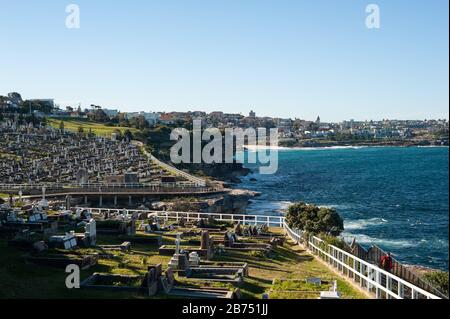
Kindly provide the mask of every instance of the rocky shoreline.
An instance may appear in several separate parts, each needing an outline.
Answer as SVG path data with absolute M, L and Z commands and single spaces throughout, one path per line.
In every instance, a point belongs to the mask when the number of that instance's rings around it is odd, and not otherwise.
M 186 169 L 191 173 L 195 175 L 208 177 L 214 179 L 226 182 L 236 183 L 240 182 L 239 177 L 246 176 L 251 173 L 250 169 L 244 167 L 242 163 L 217 163 L 213 164 L 197 163 L 193 163 L 188 165 L 184 164 L 175 165 L 180 169 Z
M 213 213 L 216 214 L 236 214 L 243 213 L 250 202 L 252 198 L 262 195 L 258 192 L 241 189 L 228 189 L 224 194 L 203 198 L 180 198 L 164 201 L 160 201 L 152 203 L 152 209 L 172 211 L 191 212 Z

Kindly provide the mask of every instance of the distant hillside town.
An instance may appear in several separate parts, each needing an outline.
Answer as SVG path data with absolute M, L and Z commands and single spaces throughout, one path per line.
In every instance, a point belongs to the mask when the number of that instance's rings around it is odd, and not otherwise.
M 261 117 L 252 111 L 247 115 L 217 111 L 209 113 L 201 111 L 179 112 L 121 112 L 116 109 L 111 109 L 92 104 L 89 108 L 82 108 L 81 105 L 63 107 L 54 103 L 54 99 L 33 99 L 23 100 L 21 94 L 13 92 L 0 97 L 0 113 L 9 113 L 30 114 L 38 118 L 71 119 L 79 119 L 104 123 L 113 126 L 130 127 L 138 129 L 154 128 L 159 126 L 178 127 L 190 128 L 193 120 L 201 120 L 204 127 L 215 127 L 221 129 L 238 127 L 245 128 L 254 127 L 277 128 L 279 133 L 279 142 L 281 146 L 294 147 L 311 147 L 349 145 L 426 145 L 449 145 L 449 121 L 445 119 L 399 120 L 359 121 L 351 119 L 336 123 L 322 122 L 319 115 L 316 120 L 284 118 Z

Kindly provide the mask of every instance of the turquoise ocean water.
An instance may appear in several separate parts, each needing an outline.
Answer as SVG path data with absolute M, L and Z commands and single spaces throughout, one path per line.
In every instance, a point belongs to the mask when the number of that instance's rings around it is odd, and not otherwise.
M 245 164 L 256 172 L 245 179 L 240 187 L 262 192 L 262 196 L 254 200 L 247 210 L 247 214 L 260 214 L 279 215 L 292 202 L 303 201 L 323 206 L 334 207 L 345 220 L 345 236 L 355 237 L 363 245 L 377 244 L 384 249 L 391 251 L 396 258 L 404 263 L 421 265 L 448 270 L 449 208 L 449 149 L 445 147 L 413 147 L 409 148 L 395 147 L 365 147 L 361 148 L 338 148 L 283 150 L 279 151 L 279 168 L 277 173 L 272 175 L 259 175 L 255 164 Z M 257 179 L 256 183 L 249 181 L 252 177 Z

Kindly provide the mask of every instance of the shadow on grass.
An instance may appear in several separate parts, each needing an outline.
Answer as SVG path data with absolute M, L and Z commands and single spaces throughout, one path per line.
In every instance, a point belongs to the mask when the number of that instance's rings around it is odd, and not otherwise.
M 246 283 L 246 284 L 242 286 L 242 288 L 241 292 L 244 299 L 250 299 L 257 298 L 258 300 L 258 295 L 262 295 L 266 290 L 266 289 L 250 283 Z
M 270 263 L 272 263 L 270 259 L 271 258 L 266 258 L 256 259 L 255 257 L 245 256 L 241 257 L 237 256 L 223 256 L 222 254 L 221 258 L 214 258 L 213 261 L 217 261 L 218 262 L 222 261 L 231 262 L 243 262 L 243 261 L 247 262 L 250 267 L 261 269 L 276 271 L 283 271 L 277 266 L 279 265 L 275 265 L 271 266 Z

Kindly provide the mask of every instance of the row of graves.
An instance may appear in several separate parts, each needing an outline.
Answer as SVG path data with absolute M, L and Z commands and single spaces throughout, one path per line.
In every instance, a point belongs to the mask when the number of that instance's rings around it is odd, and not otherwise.
M 238 223 L 232 230 L 231 225 L 218 223 L 212 219 L 201 219 L 196 222 L 188 222 L 182 218 L 170 227 L 161 227 L 158 222 L 154 222 L 150 225 L 140 224 L 147 232 L 175 236 L 175 245 L 164 245 L 158 248 L 159 254 L 171 257 L 168 267 L 169 279 L 175 272 L 179 282 L 188 282 L 208 286 L 186 289 L 178 286 L 172 287 L 165 284 L 167 276 L 162 278 L 162 286 L 165 293 L 176 296 L 203 297 L 237 298 L 241 297 L 239 288 L 243 285 L 249 274 L 250 267 L 246 261 L 223 261 L 221 257 L 226 255 L 228 251 L 260 251 L 269 259 L 275 246 L 284 243 L 284 236 L 270 233 L 265 225 L 245 227 Z M 232 294 L 230 290 L 224 290 L 219 288 L 211 289 L 215 284 L 232 286 L 236 288 Z M 182 246 L 182 238 L 186 239 Z
M 142 243 L 140 238 L 151 238 L 150 235 L 174 239 L 174 245 L 158 243 L 158 255 L 170 257 L 169 262 L 165 265 L 160 264 L 153 266 L 149 266 L 145 275 L 124 275 L 112 273 L 94 273 L 83 281 L 81 285 L 84 289 L 139 292 L 153 296 L 167 296 L 183 298 L 224 298 L 228 299 L 241 297 L 240 288 L 249 274 L 249 266 L 245 261 L 236 262 L 216 260 L 216 256 L 225 255 L 227 250 L 261 250 L 268 254 L 273 250 L 272 244 L 280 243 L 284 240 L 283 236 L 277 236 L 278 241 L 272 241 L 274 235 L 267 232 L 267 227 L 263 226 L 250 227 L 251 233 L 266 240 L 267 244 L 259 245 L 253 242 L 241 241 L 236 234 L 225 226 L 217 226 L 213 220 L 201 220 L 196 223 L 187 223 L 182 219 L 178 222 L 170 223 L 164 217 L 146 216 L 142 214 L 133 214 L 131 219 L 138 234 L 128 239 L 136 243 Z M 114 217 L 109 213 L 102 213 L 102 219 Z M 121 216 L 120 210 L 113 215 Z M 236 225 L 238 231 L 242 226 Z M 229 288 L 223 288 L 224 284 Z
M 262 226 L 249 228 L 252 234 L 262 237 L 266 236 L 267 244 L 259 246 L 252 242 L 240 241 L 234 232 L 223 226 L 217 226 L 213 221 L 201 220 L 197 223 L 187 223 L 183 219 L 178 222 L 172 223 L 163 217 L 156 217 L 150 213 L 135 213 L 130 214 L 125 210 L 107 210 L 88 216 L 96 220 L 97 235 L 111 235 L 123 242 L 115 245 L 97 245 L 101 249 L 100 258 L 107 258 L 108 251 L 119 251 L 124 254 L 133 254 L 135 246 L 156 247 L 157 254 L 163 257 L 167 257 L 167 264 L 150 265 L 144 274 L 135 275 L 95 272 L 84 280 L 81 284 L 81 289 L 92 290 L 100 290 L 113 292 L 126 291 L 134 294 L 138 293 L 153 297 L 202 298 L 237 298 L 241 297 L 239 288 L 244 282 L 249 273 L 249 265 L 245 262 L 232 262 L 216 260 L 215 256 L 223 254 L 229 249 L 260 249 L 269 253 L 272 249 L 270 235 L 264 231 L 268 229 Z M 169 238 L 175 245 L 163 244 L 162 238 Z M 80 214 L 89 214 L 89 211 L 80 211 Z M 243 227 L 237 225 L 238 230 Z
M 160 264 L 149 266 L 145 274 L 141 275 L 127 275 L 111 273 L 94 273 L 80 284 L 83 289 L 97 290 L 126 291 L 144 294 L 151 297 L 206 298 L 240 298 L 240 292 L 237 287 L 242 283 L 244 276 L 248 274 L 248 267 L 246 263 L 223 263 L 213 262 L 215 251 L 214 242 L 207 229 L 196 228 L 187 230 L 183 223 L 170 223 L 163 218 L 159 218 L 143 213 L 137 213 L 129 214 L 125 211 L 119 211 L 98 213 L 96 217 L 99 221 L 97 231 L 112 234 L 117 234 L 120 239 L 125 241 L 119 245 L 101 245 L 102 250 L 117 250 L 133 252 L 131 245 L 151 245 L 155 247 L 158 255 L 170 257 L 166 265 Z M 197 238 L 191 242 L 189 250 L 182 249 L 181 242 L 181 237 L 188 234 Z M 235 288 L 223 288 L 211 286 L 211 282 L 236 284 Z M 174 240 L 175 245 L 163 245 L 162 237 Z M 182 279 L 199 280 L 200 286 L 191 284 Z M 123 227 L 119 225 L 118 221 L 122 221 Z M 200 284 L 205 282 L 205 287 Z M 184 233 L 180 233 L 182 229 Z
M 231 224 L 217 222 L 213 219 L 202 219 L 196 222 L 187 223 L 182 217 L 175 225 L 175 229 L 160 226 L 158 222 L 154 222 L 150 225 L 140 224 L 148 232 L 162 234 L 166 236 L 176 236 L 175 246 L 164 245 L 159 248 L 159 254 L 172 257 L 169 263 L 170 277 L 174 272 L 179 280 L 191 282 L 228 284 L 237 287 L 241 287 L 249 275 L 250 269 L 249 264 L 245 261 L 239 262 L 221 261 L 221 256 L 225 256 L 230 252 L 243 252 L 256 254 L 264 258 L 273 258 L 276 254 L 276 248 L 285 244 L 286 238 L 284 234 L 271 232 L 266 224 L 253 225 Z M 300 293 L 306 293 L 301 289 L 311 290 L 322 299 L 340 299 L 341 295 L 338 291 L 337 282 L 314 277 L 309 277 L 304 280 L 278 279 L 273 280 L 273 287 L 268 292 L 263 294 L 262 298 L 266 299 L 270 298 L 270 292 L 291 281 L 301 287 Z M 170 293 L 181 297 L 184 293 L 182 289 L 177 288 Z M 184 245 L 180 245 L 183 237 L 187 239 Z M 238 288 L 236 292 L 239 297 Z
M 7 240 L 8 246 L 24 252 L 23 258 L 25 262 L 45 266 L 50 266 L 60 268 L 64 268 L 71 264 L 77 265 L 82 269 L 86 269 L 96 264 L 99 257 L 95 254 L 83 254 L 77 251 L 77 247 L 94 247 L 96 243 L 97 232 L 96 231 L 96 221 L 88 215 L 75 217 L 71 219 L 70 225 L 66 224 L 60 224 L 57 217 L 48 214 L 48 207 L 37 205 L 25 206 L 21 208 L 12 208 L 7 204 L 3 204 L 0 208 L 0 238 Z
M 133 144 L 126 140 L 119 141 L 113 138 L 107 138 L 90 135 L 81 135 L 68 132 L 63 133 L 51 127 L 31 124 L 21 125 L 10 118 L 0 122 L 0 175 L 0 183 L 9 184 L 70 183 L 104 183 L 116 176 L 122 176 L 133 173 L 135 182 L 146 182 L 157 181 L 166 173 L 153 163 Z
M 81 290 L 92 291 L 100 290 L 107 293 L 109 298 L 113 298 L 118 292 L 125 293 L 131 297 L 139 295 L 155 298 L 223 298 L 227 299 L 242 298 L 241 289 L 250 274 L 250 268 L 247 260 L 231 261 L 225 257 L 234 252 L 258 253 L 265 258 L 272 258 L 276 253 L 276 247 L 284 245 L 286 235 L 271 232 L 266 225 L 248 226 L 218 222 L 212 219 L 202 219 L 198 221 L 187 221 L 183 218 L 177 221 L 171 221 L 164 217 L 158 217 L 151 213 L 137 212 L 130 213 L 126 210 L 106 210 L 94 213 L 85 208 L 74 208 L 69 210 L 51 211 L 46 207 L 39 205 L 24 207 L 20 210 L 11 208 L 6 203 L 0 206 L 0 236 L 8 238 L 8 245 L 24 252 L 24 262 L 46 267 L 65 269 L 68 265 L 75 264 L 89 273 L 81 282 Z M 99 272 L 101 262 L 120 260 L 120 268 L 133 269 L 132 274 L 117 273 L 112 267 L 109 272 Z M 126 262 L 141 255 L 150 257 L 160 262 L 144 263 L 145 257 L 139 266 Z
M 55 212 L 49 211 L 47 206 L 34 205 L 20 209 L 11 207 L 7 204 L 2 204 L 0 211 L 0 238 L 7 238 L 8 246 L 24 252 L 23 262 L 41 266 L 62 269 L 74 264 L 84 270 L 95 269 L 101 259 L 114 259 L 118 257 L 117 253 L 127 256 L 134 254 L 133 245 L 152 248 L 156 251 L 162 246 L 162 238 L 160 234 L 137 231 L 136 224 L 145 222 L 148 216 L 143 216 L 136 213 L 130 214 L 124 210 L 94 214 L 87 209 L 77 208 Z M 197 288 L 177 284 L 176 273 L 183 270 L 184 276 L 197 277 L 203 274 L 220 275 L 217 269 L 219 265 L 203 266 L 199 255 L 191 254 L 188 261 L 184 259 L 188 253 L 180 250 L 180 236 L 178 236 L 174 255 L 167 265 L 158 264 L 148 267 L 144 275 L 126 275 L 94 272 L 81 283 L 81 289 L 92 290 L 97 289 L 111 291 L 113 297 L 115 291 L 127 291 L 146 295 L 152 297 L 176 296 L 190 298 L 239 298 L 239 290 L 209 287 Z M 205 251 L 205 261 L 214 257 L 214 245 L 207 231 L 202 234 L 200 250 Z M 241 278 L 246 264 L 232 266 L 223 274 Z M 120 241 L 116 244 L 97 241 L 102 237 Z M 168 226 L 163 222 L 160 228 L 172 231 L 178 226 Z M 190 271 L 190 262 L 194 262 Z M 160 220 L 154 222 L 159 225 Z

